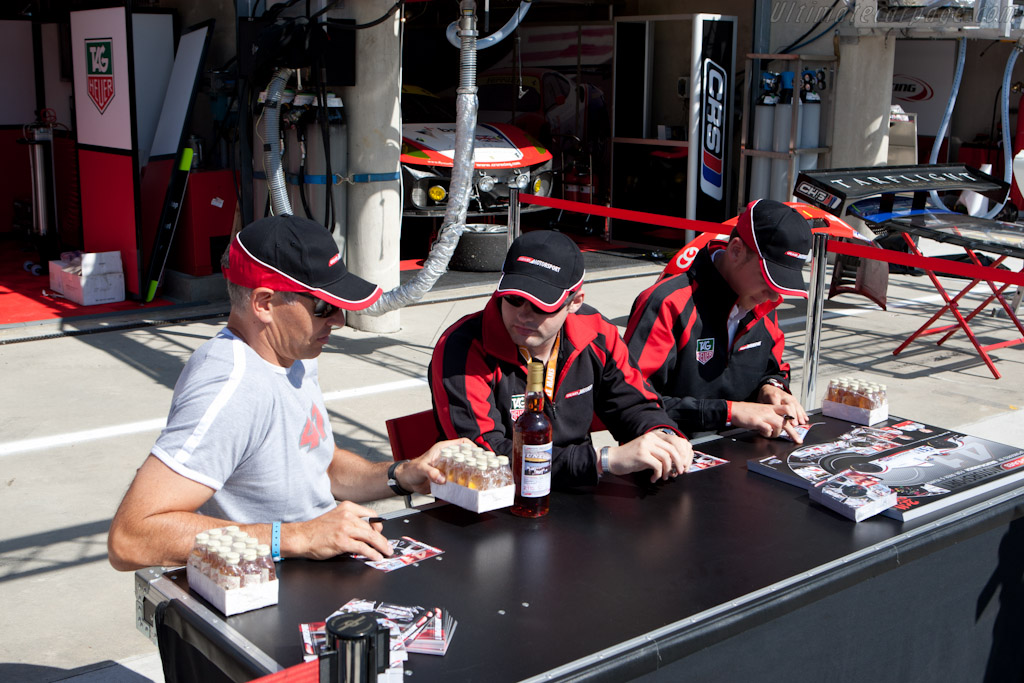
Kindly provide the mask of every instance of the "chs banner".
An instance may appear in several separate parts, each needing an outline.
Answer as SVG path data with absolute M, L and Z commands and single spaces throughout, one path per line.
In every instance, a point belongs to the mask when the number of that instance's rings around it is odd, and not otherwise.
M 733 98 L 735 63 L 735 18 L 708 18 L 704 15 L 696 15 L 694 33 L 700 39 L 699 52 L 700 104 L 699 127 L 699 155 L 696 163 L 699 180 L 695 218 L 710 221 L 724 221 L 733 215 L 730 199 L 733 167 L 732 138 Z

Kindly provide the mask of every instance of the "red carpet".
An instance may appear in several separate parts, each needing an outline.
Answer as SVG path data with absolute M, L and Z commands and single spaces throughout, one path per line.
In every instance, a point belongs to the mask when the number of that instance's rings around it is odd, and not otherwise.
M 44 268 L 43 275 L 34 276 L 24 270 L 23 263 L 27 260 L 36 260 L 35 251 L 23 251 L 23 241 L 12 237 L 0 240 L 0 325 L 67 318 L 117 312 L 133 312 L 172 305 L 173 303 L 159 298 L 148 304 L 128 300 L 116 303 L 82 306 L 57 296 L 50 291 L 48 269 Z M 44 290 L 53 297 L 44 296 Z

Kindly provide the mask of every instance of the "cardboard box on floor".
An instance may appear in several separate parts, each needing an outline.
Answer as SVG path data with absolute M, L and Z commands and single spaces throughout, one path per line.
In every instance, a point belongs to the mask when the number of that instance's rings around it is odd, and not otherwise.
M 83 305 L 93 305 L 123 301 L 125 297 L 124 278 L 120 252 L 113 251 L 82 254 L 81 273 L 68 272 L 67 268 L 72 267 L 71 263 L 63 261 L 50 261 L 50 280 L 51 288 L 60 293 L 73 302 Z M 56 286 L 55 275 L 59 272 L 60 287 Z

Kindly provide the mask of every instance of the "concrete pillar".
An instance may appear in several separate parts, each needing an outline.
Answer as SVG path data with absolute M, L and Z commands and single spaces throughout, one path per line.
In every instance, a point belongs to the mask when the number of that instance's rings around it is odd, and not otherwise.
M 889 115 L 895 48 L 895 38 L 883 36 L 841 36 L 839 40 L 839 73 L 835 86 L 834 121 L 831 166 L 835 168 L 884 165 L 887 159 L 888 147 Z
M 398 172 L 401 144 L 399 97 L 401 82 L 401 56 L 399 34 L 399 12 L 377 26 L 356 31 L 356 86 L 341 89 L 348 122 L 349 152 L 349 174 Z M 352 184 L 348 190 L 347 232 L 348 238 L 346 260 L 349 270 L 389 291 L 399 285 L 399 255 L 401 219 L 401 184 L 395 181 Z M 399 311 L 376 317 L 358 314 L 348 315 L 348 324 L 359 330 L 378 333 L 390 333 L 400 329 Z M 382 16 L 394 5 L 393 0 L 363 0 L 346 4 L 346 15 L 358 23 L 366 23 Z

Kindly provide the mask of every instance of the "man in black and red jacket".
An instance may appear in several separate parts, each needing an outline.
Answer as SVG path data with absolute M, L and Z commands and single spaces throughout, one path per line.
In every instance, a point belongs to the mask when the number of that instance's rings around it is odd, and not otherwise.
M 545 363 L 545 410 L 553 425 L 553 486 L 564 487 L 596 485 L 603 471 L 621 474 L 651 469 L 651 482 L 685 472 L 692 459 L 692 449 L 664 411 L 660 399 L 633 364 L 616 327 L 583 301 L 584 257 L 570 237 L 550 230 L 523 234 L 511 245 L 497 290 L 482 311 L 462 318 L 444 333 L 435 348 L 428 373 L 437 421 L 443 434 L 464 436 L 499 453 L 511 454 L 514 422 L 524 410 L 528 361 Z M 589 432 L 596 414 L 620 444 L 595 451 Z
M 802 442 L 795 427 L 807 423 L 806 411 L 789 391 L 789 365 L 783 361 L 784 336 L 775 311 L 784 296 L 807 297 L 801 268 L 809 258 L 811 235 L 807 221 L 794 210 L 779 202 L 761 199 L 750 204 L 727 242 L 714 241 L 701 250 L 687 271 L 661 280 L 640 294 L 634 303 L 624 338 L 643 375 L 663 396 L 667 412 L 687 434 L 733 426 L 755 430 L 766 436 L 779 436 L 784 430 L 798 443 Z

